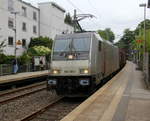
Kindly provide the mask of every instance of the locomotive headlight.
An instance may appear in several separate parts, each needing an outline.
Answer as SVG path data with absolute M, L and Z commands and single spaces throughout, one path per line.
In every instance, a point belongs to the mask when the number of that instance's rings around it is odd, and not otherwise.
M 80 69 L 80 73 L 83 74 L 88 74 L 89 73 L 89 69 Z
M 84 71 L 84 74 L 88 74 L 89 72 L 88 68 L 87 70 L 86 68 Z
M 68 55 L 68 59 L 73 59 L 75 57 L 72 55 Z
M 60 70 L 54 69 L 52 70 L 52 74 L 59 74 L 60 72 Z

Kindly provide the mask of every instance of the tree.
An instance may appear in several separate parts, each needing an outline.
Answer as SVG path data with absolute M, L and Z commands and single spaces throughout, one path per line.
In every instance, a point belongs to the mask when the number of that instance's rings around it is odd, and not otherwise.
M 28 54 L 31 56 L 43 56 L 50 55 L 51 50 L 47 47 L 41 46 L 35 46 L 28 49 Z
M 127 55 L 130 55 L 131 54 L 132 44 L 135 40 L 135 32 L 130 30 L 131 29 L 125 29 L 122 37 L 116 44 L 119 48 L 124 49 L 126 51 Z
M 135 34 L 137 35 L 142 34 L 144 27 L 144 21 L 143 21 L 139 23 L 135 30 Z M 146 30 L 150 29 L 150 20 L 148 19 L 145 20 L 146 26 Z
M 37 37 L 39 38 L 35 38 L 31 39 L 29 46 L 29 48 L 36 46 L 41 46 L 48 47 L 50 50 L 52 47 L 53 40 L 47 37 Z
M 70 15 L 70 13 L 67 13 L 65 17 L 65 18 L 64 22 L 70 25 L 73 25 L 73 21 Z
M 1 42 L 0 45 L 0 54 L 4 53 L 3 52 L 3 48 L 6 47 L 5 40 Z
M 23 55 L 22 55 L 17 58 L 19 62 L 19 64 L 24 65 L 22 64 L 30 63 L 31 59 L 31 55 L 30 57 L 29 54 L 25 52 L 24 51 Z
M 115 35 L 114 34 L 110 28 L 106 28 L 105 30 L 98 30 L 99 35 L 104 39 L 109 41 L 113 43 L 114 38 L 115 40 Z

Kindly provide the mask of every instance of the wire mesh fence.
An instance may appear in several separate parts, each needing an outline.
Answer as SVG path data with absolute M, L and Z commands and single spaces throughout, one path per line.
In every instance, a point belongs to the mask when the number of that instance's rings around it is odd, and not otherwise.
M 36 66 L 34 66 L 31 64 L 27 64 L 23 65 L 18 65 L 18 69 L 17 73 L 30 72 L 40 71 L 44 70 L 48 70 L 49 68 L 49 64 L 47 64 L 41 67 L 40 65 Z M 1 64 L 0 67 L 0 76 L 8 75 L 13 74 L 13 65 L 11 64 Z

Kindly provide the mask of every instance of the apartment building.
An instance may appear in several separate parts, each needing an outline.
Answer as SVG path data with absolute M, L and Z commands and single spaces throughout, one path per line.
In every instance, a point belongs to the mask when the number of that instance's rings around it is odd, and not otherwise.
M 32 5 L 22 1 L 23 0 L 0 0 L 0 41 L 1 41 L 5 40 L 6 45 L 7 45 L 4 50 L 4 53 L 8 55 L 14 55 L 15 53 L 15 42 L 20 44 L 16 46 L 16 55 L 21 55 L 27 48 L 31 38 L 38 37 L 39 35 L 39 9 L 33 6 Z
M 68 33 L 73 32 L 73 27 L 68 25 L 64 23 L 64 18 L 65 10 L 61 7 L 55 3 L 51 2 L 41 3 L 39 3 L 39 8 L 37 8 L 33 6 L 29 3 L 27 3 L 21 0 L 0 0 L 0 42 L 4 40 L 5 40 L 5 44 L 7 45 L 4 49 L 4 54 L 9 55 L 15 55 L 15 48 L 17 48 L 16 50 L 16 54 L 17 56 L 21 55 L 24 51 L 26 51 L 30 42 L 31 38 L 33 38 L 41 36 L 48 37 L 54 39 L 54 38 L 56 34 L 60 34 L 68 32 Z
M 45 2 L 43 3 L 39 3 L 38 6 L 39 4 L 40 14 L 40 35 L 43 36 L 47 36 L 53 39 L 57 35 L 55 34 L 69 33 L 73 32 L 73 27 L 69 25 L 64 23 L 64 19 L 65 9 L 56 4 L 57 3 L 51 2 Z

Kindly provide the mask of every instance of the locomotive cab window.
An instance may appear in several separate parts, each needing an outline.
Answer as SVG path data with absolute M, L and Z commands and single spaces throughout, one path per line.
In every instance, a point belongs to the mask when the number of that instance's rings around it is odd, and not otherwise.
M 89 59 L 89 55 L 90 47 L 91 39 L 87 37 L 75 37 L 77 38 L 73 37 L 75 38 L 65 39 L 60 39 L 60 38 L 55 40 L 53 54 L 53 60 L 65 60 L 69 59 L 67 58 L 70 53 L 73 54 L 74 58 L 72 59 L 77 60 L 87 60 Z
M 98 46 L 99 51 L 101 51 L 101 41 L 99 41 Z

